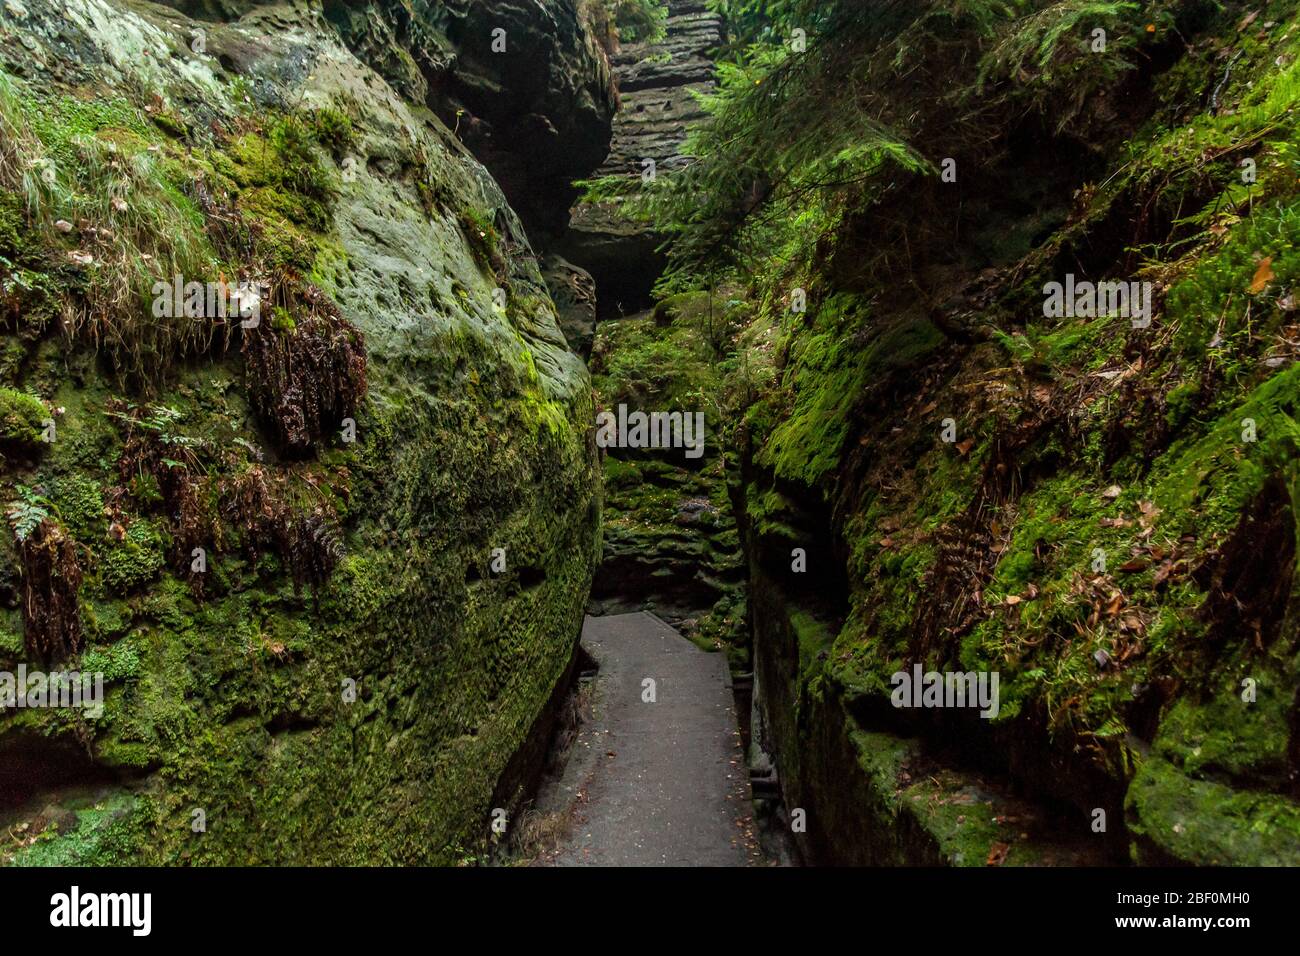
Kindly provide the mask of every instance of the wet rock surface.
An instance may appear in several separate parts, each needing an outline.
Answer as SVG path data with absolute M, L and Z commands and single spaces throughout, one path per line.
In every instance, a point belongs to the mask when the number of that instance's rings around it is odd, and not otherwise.
M 597 297 L 595 283 L 590 274 L 557 255 L 548 255 L 541 260 L 542 276 L 555 304 L 560 327 L 571 349 L 586 360 L 590 356 L 598 318 Z

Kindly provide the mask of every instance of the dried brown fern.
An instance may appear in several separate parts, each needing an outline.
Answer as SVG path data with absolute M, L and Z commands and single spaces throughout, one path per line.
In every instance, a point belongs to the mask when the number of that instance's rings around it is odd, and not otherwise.
M 275 307 L 278 314 L 292 316 L 292 328 L 276 328 L 280 321 L 267 322 L 265 315 L 257 327 L 244 330 L 243 350 L 250 401 L 282 452 L 292 457 L 308 457 L 316 442 L 339 427 L 343 419 L 354 416 L 367 388 L 364 335 L 343 316 L 335 304 L 317 288 L 307 283 L 298 295 L 281 294 L 288 304 Z
M 83 576 L 77 557 L 75 541 L 52 520 L 46 519 L 18 543 L 22 566 L 22 610 L 26 651 L 32 658 L 49 663 L 64 659 L 80 651 L 84 640 L 77 596 Z

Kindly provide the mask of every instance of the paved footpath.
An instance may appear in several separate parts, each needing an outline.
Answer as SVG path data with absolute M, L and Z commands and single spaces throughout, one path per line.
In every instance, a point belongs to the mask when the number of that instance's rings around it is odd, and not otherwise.
M 723 654 L 702 651 L 653 615 L 638 613 L 587 618 L 581 641 L 600 665 L 593 703 L 594 718 L 583 725 L 559 785 L 559 798 L 571 801 L 573 827 L 553 863 L 559 865 L 742 866 L 757 862 L 749 788 Z M 654 703 L 644 701 L 646 678 L 654 680 Z

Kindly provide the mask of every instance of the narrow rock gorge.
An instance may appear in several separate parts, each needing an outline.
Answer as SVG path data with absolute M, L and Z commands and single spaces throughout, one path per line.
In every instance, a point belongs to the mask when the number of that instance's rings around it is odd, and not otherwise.
M 665 239 L 644 222 L 624 215 L 615 203 L 580 203 L 574 207 L 565 249 L 588 270 L 598 290 L 601 318 L 589 360 L 599 408 L 616 415 L 619 408 L 703 415 L 704 430 L 697 456 L 681 448 L 609 448 L 605 456 L 604 556 L 593 586 L 594 611 L 651 609 L 708 647 L 744 648 L 743 562 L 728 490 L 719 420 L 721 377 L 716 367 L 727 307 L 698 292 L 666 298 L 650 309 L 650 293 L 664 263 L 657 250 Z M 612 57 L 620 96 L 608 158 L 595 175 L 637 185 L 648 168 L 668 174 L 689 162 L 682 152 L 689 127 L 705 118 L 697 96 L 714 90 L 711 55 L 722 39 L 720 18 L 699 1 L 667 3 L 663 35 L 624 46 Z
M 682 468 L 618 450 L 606 457 L 608 581 L 655 606 L 669 581 L 706 581 L 726 540 L 677 530 L 706 498 L 738 529 L 747 578 L 740 634 L 710 628 L 744 678 L 752 662 L 751 769 L 755 794 L 784 797 L 776 818 L 805 862 L 868 865 L 1296 864 L 1300 859 L 1295 492 L 1294 277 L 1297 169 L 1293 145 L 1299 22 L 1295 3 L 881 3 L 712 4 L 728 16 L 715 79 L 668 174 L 629 180 L 630 148 L 589 184 L 577 224 L 627 217 L 601 237 L 664 235 L 651 314 L 600 323 L 590 365 L 603 404 L 708 410 L 722 473 L 699 468 L 690 492 Z M 696 577 L 673 573 L 694 550 Z
M 1091 866 L 1300 865 L 1300 585 L 1296 577 L 1300 240 L 1300 2 L 1276 0 L 2 0 L 0 26 L 0 862 L 17 865 L 213 864 Z

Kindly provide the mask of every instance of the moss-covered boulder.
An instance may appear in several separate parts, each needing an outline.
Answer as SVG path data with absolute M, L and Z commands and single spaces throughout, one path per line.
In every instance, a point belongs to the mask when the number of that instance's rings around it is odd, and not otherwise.
M 6 211 L 0 377 L 5 433 L 29 443 L 38 410 L 57 414 L 57 437 L 38 458 L 4 458 L 0 494 L 65 542 L 78 569 L 79 649 L 52 665 L 104 675 L 103 708 L 7 708 L 0 718 L 0 822 L 22 837 L 0 847 L 0 858 L 22 863 L 447 863 L 475 854 L 488 837 L 492 807 L 512 807 L 523 779 L 519 757 L 570 664 L 597 555 L 599 474 L 589 436 L 594 411 L 586 369 L 567 347 L 521 226 L 493 179 L 427 109 L 411 104 L 351 52 L 328 21 L 307 5 L 281 4 L 213 5 L 177 9 L 91 0 L 23 0 L 0 18 L 0 123 L 27 170 L 0 166 Z M 25 572 L 9 526 L 0 559 L 0 670 L 28 664 L 15 582 Z M 19 187 L 33 169 L 41 202 L 27 201 Z

